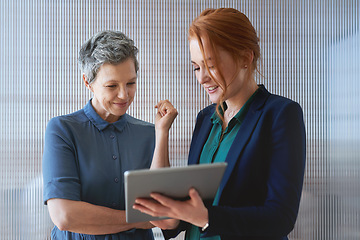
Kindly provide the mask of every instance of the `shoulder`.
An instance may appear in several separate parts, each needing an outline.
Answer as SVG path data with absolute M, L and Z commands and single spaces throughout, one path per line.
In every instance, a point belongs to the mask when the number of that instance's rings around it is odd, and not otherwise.
M 286 97 L 271 93 L 270 92 L 269 98 L 267 100 L 268 103 L 275 104 L 279 104 L 284 105 L 293 103 L 297 103 L 296 102 Z
M 89 120 L 86 116 L 83 109 L 82 109 L 75 112 L 69 114 L 63 115 L 58 116 L 51 118 L 47 124 L 47 131 L 52 130 L 57 130 L 57 131 L 66 129 L 71 128 L 79 129 L 80 126 L 89 121 Z
M 128 128 L 132 135 L 139 137 L 144 138 L 145 136 L 153 138 L 155 137 L 155 128 L 154 124 L 135 118 L 129 115 L 126 115 L 127 125 Z
M 261 109 L 266 112 L 270 112 L 274 113 L 283 111 L 284 109 L 291 108 L 296 109 L 302 112 L 300 105 L 296 102 L 286 97 L 271 93 L 266 89 L 264 85 L 259 85 L 259 90 L 257 94 L 256 95 L 251 107 L 250 107 L 252 111 L 258 110 Z
M 132 142 L 138 145 L 145 145 L 153 150 L 154 145 L 155 141 L 155 128 L 154 124 L 138 119 L 128 115 L 126 115 L 127 125 L 126 123 L 125 132 L 130 135 L 128 135 L 128 141 Z
M 262 117 L 264 120 L 265 125 L 271 124 L 274 127 L 279 127 L 281 128 L 287 126 L 298 126 L 302 128 L 304 127 L 303 111 L 300 105 L 296 102 L 288 98 L 274 94 L 270 94 L 263 106 L 263 112 Z
M 126 115 L 128 124 L 131 126 L 142 128 L 154 129 L 155 126 L 152 123 L 141 120 L 136 118 L 129 115 Z
M 270 111 L 276 113 L 280 113 L 286 111 L 284 112 L 290 111 L 301 112 L 302 114 L 302 109 L 300 105 L 296 102 L 288 98 L 274 94 L 270 94 L 270 95 L 266 102 L 264 106 L 264 108 L 266 111 Z

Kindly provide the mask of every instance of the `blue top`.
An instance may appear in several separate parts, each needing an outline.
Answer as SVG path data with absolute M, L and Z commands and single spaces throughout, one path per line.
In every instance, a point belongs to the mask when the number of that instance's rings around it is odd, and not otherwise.
M 45 134 L 45 142 L 43 158 L 44 198 L 45 205 L 48 199 L 57 198 L 81 201 L 124 211 L 125 205 L 123 173 L 128 170 L 149 168 L 151 164 L 155 142 L 155 134 L 154 125 L 134 118 L 126 114 L 113 124 L 102 119 L 93 108 L 90 100 L 84 108 L 76 112 L 67 115 L 55 117 L 49 121 Z M 55 226 L 52 232 L 52 239 L 148 239 L 153 239 L 152 230 L 135 229 L 115 234 L 103 235 L 90 235 L 73 233 L 65 231 L 61 231 Z

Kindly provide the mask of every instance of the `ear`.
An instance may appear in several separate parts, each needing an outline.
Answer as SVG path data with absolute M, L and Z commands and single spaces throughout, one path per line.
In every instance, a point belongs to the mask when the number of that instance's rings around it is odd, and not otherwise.
M 87 76 L 86 77 L 85 73 L 83 73 L 82 77 L 86 87 L 91 91 L 93 92 L 91 85 L 89 84 Z
M 244 52 L 244 56 L 243 67 L 245 68 L 249 68 L 247 67 L 251 66 L 252 63 L 254 58 L 254 53 L 252 51 L 248 50 Z

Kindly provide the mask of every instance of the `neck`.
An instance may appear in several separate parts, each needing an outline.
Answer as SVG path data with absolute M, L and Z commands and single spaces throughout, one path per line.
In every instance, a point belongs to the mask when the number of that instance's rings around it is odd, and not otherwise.
M 96 113 L 104 120 L 110 123 L 113 123 L 117 121 L 121 117 L 113 115 L 103 110 L 100 103 L 96 100 L 98 99 L 93 98 L 91 102 L 91 104 L 93 107 Z
M 238 111 L 239 111 L 246 102 L 254 93 L 258 88 L 258 86 L 255 81 L 256 80 L 254 80 L 250 82 L 252 83 L 247 85 L 242 88 L 237 96 L 237 97 L 232 98 L 225 101 L 227 105 L 228 109 L 224 112 L 228 112 L 230 114 L 233 112 L 235 112 L 234 116 Z

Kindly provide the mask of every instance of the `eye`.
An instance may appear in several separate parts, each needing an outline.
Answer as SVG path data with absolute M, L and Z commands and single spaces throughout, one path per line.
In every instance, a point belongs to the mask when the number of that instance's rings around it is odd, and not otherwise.
M 193 71 L 199 71 L 200 69 L 200 67 L 194 67 Z
M 106 85 L 107 88 L 115 88 L 117 86 L 115 85 Z
M 134 81 L 132 82 L 127 83 L 127 85 L 135 85 L 137 83 Z

